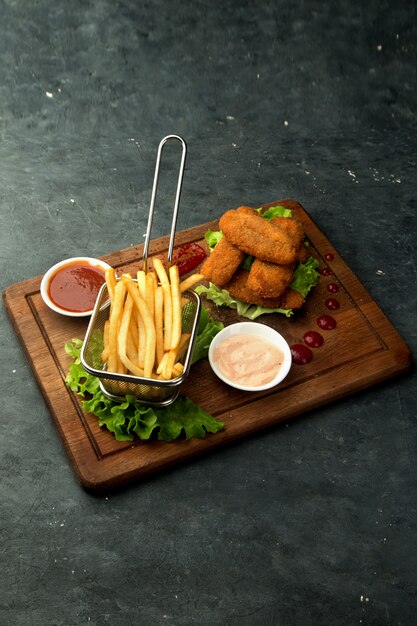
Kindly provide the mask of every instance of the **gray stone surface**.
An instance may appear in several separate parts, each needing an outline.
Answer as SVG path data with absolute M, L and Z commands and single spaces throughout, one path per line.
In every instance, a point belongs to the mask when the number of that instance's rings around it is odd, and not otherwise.
M 141 241 L 146 223 L 157 143 L 167 133 L 182 134 L 190 146 L 179 223 L 180 229 L 217 217 L 226 209 L 291 197 L 303 204 L 416 353 L 416 19 L 414 2 L 310 1 L 292 0 L 217 3 L 119 0 L 111 2 L 1 0 L 0 5 L 0 247 L 2 287 L 41 274 L 60 259 L 79 254 L 99 256 Z M 2 308 L 0 330 L 2 399 L 0 453 L 0 623 L 9 626 L 102 626 L 318 625 L 410 626 L 417 623 L 416 455 L 417 428 L 414 372 L 318 410 L 292 422 L 107 497 L 92 497 L 79 487 L 21 347 Z M 168 233 L 172 187 L 168 176 L 161 190 L 161 208 L 155 223 L 154 236 Z

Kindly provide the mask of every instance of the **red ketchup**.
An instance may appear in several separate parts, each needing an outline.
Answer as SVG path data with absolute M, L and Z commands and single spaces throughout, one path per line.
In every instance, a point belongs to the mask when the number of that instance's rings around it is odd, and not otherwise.
M 339 286 L 335 283 L 329 283 L 327 286 L 327 290 L 331 293 L 337 293 L 339 290 Z
M 323 315 L 317 319 L 317 325 L 323 330 L 332 330 L 337 327 L 337 323 L 336 321 L 332 316 L 328 315 Z
M 309 331 L 304 334 L 303 340 L 304 339 L 305 344 L 311 348 L 317 348 L 322 346 L 324 342 L 324 340 L 321 334 L 315 331 Z
M 292 362 L 298 365 L 302 365 L 310 363 L 313 357 L 311 350 L 306 346 L 302 344 L 293 344 L 290 348 L 292 356 Z
M 59 268 L 50 281 L 48 289 L 50 299 L 54 304 L 62 309 L 72 312 L 85 312 L 93 309 L 97 298 L 98 293 L 105 280 L 104 271 L 100 268 L 78 262 L 73 262 Z
M 325 300 L 325 304 L 327 307 L 328 308 L 332 310 L 337 310 L 340 306 L 340 305 L 337 299 L 333 298 L 329 298 Z
M 181 276 L 193 270 L 205 259 L 207 255 L 203 248 L 199 244 L 193 243 L 189 243 L 183 245 L 176 249 L 173 255 L 172 263 L 178 266 L 179 275 Z

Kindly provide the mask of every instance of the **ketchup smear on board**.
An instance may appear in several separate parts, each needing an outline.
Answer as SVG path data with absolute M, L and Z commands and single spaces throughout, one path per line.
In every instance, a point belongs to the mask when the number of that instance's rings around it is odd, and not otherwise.
M 205 259 L 207 255 L 203 248 L 199 244 L 193 243 L 189 243 L 181 246 L 175 250 L 172 259 L 172 263 L 178 266 L 179 275 L 181 276 L 193 270 Z
M 51 279 L 48 290 L 50 298 L 54 304 L 62 309 L 73 312 L 83 312 L 93 310 L 99 290 L 105 281 L 105 277 L 104 272 L 100 268 L 78 262 L 73 262 L 58 269 Z
M 300 365 L 307 364 L 313 359 L 313 355 L 310 349 L 306 346 L 302 344 L 294 344 L 290 347 L 292 358 L 293 363 Z

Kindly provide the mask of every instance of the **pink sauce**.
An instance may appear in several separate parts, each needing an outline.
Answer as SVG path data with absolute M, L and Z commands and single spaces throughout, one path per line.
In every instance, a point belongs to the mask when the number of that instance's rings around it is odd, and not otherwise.
M 246 386 L 254 387 L 266 384 L 275 378 L 284 360 L 283 352 L 271 343 L 260 337 L 248 334 L 246 335 L 234 335 L 223 341 L 214 351 L 214 359 L 221 373 L 231 381 Z

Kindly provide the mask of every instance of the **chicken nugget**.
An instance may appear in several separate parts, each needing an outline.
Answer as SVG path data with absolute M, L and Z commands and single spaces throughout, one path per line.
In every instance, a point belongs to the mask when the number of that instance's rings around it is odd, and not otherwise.
M 213 283 L 219 287 L 223 287 L 227 283 L 228 283 L 239 266 L 243 261 L 245 257 L 245 253 L 229 242 L 227 238 L 223 235 L 222 237 L 209 256 L 202 265 L 200 271 L 205 279 Z
M 285 233 L 282 229 L 278 228 L 263 218 L 255 211 L 250 212 L 235 210 L 228 210 L 220 219 L 220 228 L 230 242 L 246 253 L 262 260 L 283 265 L 291 264 L 296 261 L 298 249 L 294 244 L 290 236 Z
M 297 291 L 290 288 L 287 288 L 282 297 L 281 304 L 281 308 L 286 310 L 291 309 L 298 309 L 302 308 L 305 300 L 301 293 Z
M 292 280 L 294 269 L 294 265 L 279 265 L 255 259 L 250 269 L 247 284 L 250 289 L 261 296 L 270 298 L 282 295 Z
M 257 214 L 258 212 L 254 208 L 246 206 L 241 206 L 236 209 L 236 210 L 241 213 L 247 214 L 248 215 L 252 215 L 255 213 Z
M 248 286 L 248 281 L 249 271 L 244 269 L 239 269 L 234 275 L 230 282 L 224 288 L 235 298 L 249 304 L 253 304 L 269 308 L 276 308 L 280 307 L 281 297 L 273 298 L 266 298 L 252 291 Z
M 292 241 L 294 246 L 299 250 L 303 242 L 304 238 L 304 231 L 302 225 L 292 217 L 285 217 L 279 216 L 271 220 L 271 224 L 275 226 L 280 229 L 288 235 Z

